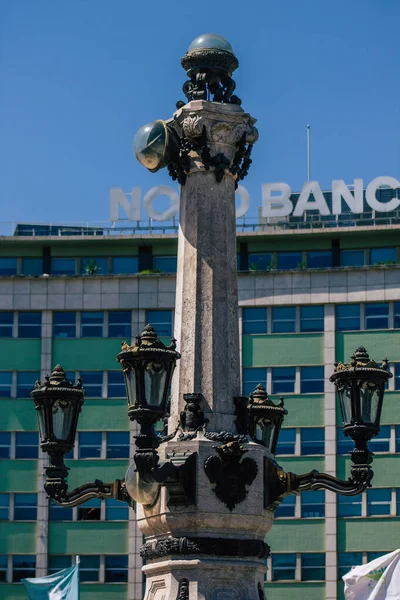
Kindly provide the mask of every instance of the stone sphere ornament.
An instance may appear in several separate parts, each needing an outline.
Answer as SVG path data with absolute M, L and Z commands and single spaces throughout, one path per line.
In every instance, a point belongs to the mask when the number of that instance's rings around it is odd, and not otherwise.
M 188 52 L 199 49 L 208 49 L 221 50 L 229 52 L 232 54 L 234 54 L 232 47 L 228 41 L 224 38 L 216 34 L 207 33 L 199 36 L 193 40 L 188 49 Z

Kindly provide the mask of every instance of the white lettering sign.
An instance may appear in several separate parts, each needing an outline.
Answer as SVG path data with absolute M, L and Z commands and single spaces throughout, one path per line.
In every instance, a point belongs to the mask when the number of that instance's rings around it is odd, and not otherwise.
M 344 202 L 353 214 L 359 214 L 363 212 L 363 195 L 364 185 L 362 179 L 354 179 L 353 185 L 348 187 L 343 180 L 332 180 L 332 211 L 329 207 L 317 181 L 309 181 L 305 182 L 295 203 L 291 200 L 292 190 L 288 184 L 280 182 L 262 184 L 262 198 L 261 215 L 266 218 L 273 217 L 283 217 L 291 215 L 298 217 L 303 216 L 306 211 L 317 210 L 322 216 L 341 215 Z M 149 218 L 159 221 L 168 221 L 177 215 L 179 210 L 179 196 L 176 190 L 168 186 L 163 186 L 152 187 L 143 197 L 144 210 Z M 116 222 L 120 220 L 120 208 L 129 221 L 141 221 L 141 189 L 133 186 L 131 194 L 124 193 L 121 188 L 110 188 L 110 222 Z M 391 212 L 400 206 L 400 200 L 395 193 L 388 202 L 382 202 L 376 198 L 377 190 L 382 187 L 396 190 L 400 188 L 400 183 L 397 179 L 387 176 L 381 176 L 372 180 L 367 187 L 365 195 L 367 203 L 372 210 L 379 212 Z M 236 210 L 236 218 L 243 217 L 250 208 L 250 194 L 244 186 L 240 185 L 236 191 L 239 201 Z M 157 211 L 154 207 L 154 201 L 160 196 L 166 196 L 169 200 L 170 204 L 168 209 L 162 212 Z M 127 198 L 131 195 L 131 201 Z

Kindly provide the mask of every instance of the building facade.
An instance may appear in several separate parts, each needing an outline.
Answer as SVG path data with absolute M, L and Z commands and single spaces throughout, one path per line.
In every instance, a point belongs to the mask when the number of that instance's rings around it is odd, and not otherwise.
M 175 232 L 110 235 L 100 229 L 82 231 L 64 228 L 34 228 L 21 224 L 12 236 L 0 239 L 0 389 L 2 416 L 0 431 L 0 596 L 6 600 L 26 598 L 20 578 L 47 574 L 71 565 L 78 553 L 81 558 L 82 600 L 142 600 L 141 560 L 137 552 L 142 542 L 133 511 L 114 501 L 92 501 L 71 510 L 48 504 L 43 488 L 43 456 L 38 448 L 36 414 L 29 393 L 37 379 L 43 379 L 58 362 L 72 379 L 81 374 L 87 394 L 73 453 L 68 458 L 70 488 L 98 478 L 107 481 L 122 478 L 134 452 L 133 427 L 129 425 L 121 370 L 115 359 L 122 340 L 129 340 L 150 321 L 166 340 L 173 332 L 177 236 Z M 388 356 L 394 376 L 386 390 L 380 435 L 370 445 L 375 454 L 373 488 L 358 496 L 344 498 L 323 490 L 290 497 L 277 509 L 275 523 L 267 539 L 273 551 L 266 564 L 267 600 L 286 600 L 290 595 L 300 600 L 343 599 L 343 585 L 340 578 L 350 567 L 397 548 L 400 505 L 400 224 L 335 222 L 311 228 L 305 223 L 293 223 L 293 227 L 267 224 L 238 232 L 239 319 L 243 394 L 249 394 L 260 381 L 274 398 L 284 396 L 288 411 L 278 444 L 277 459 L 284 469 L 303 474 L 314 468 L 347 479 L 351 442 L 343 438 L 333 385 L 328 382 L 336 361 L 348 360 L 358 345 L 364 345 L 376 361 Z

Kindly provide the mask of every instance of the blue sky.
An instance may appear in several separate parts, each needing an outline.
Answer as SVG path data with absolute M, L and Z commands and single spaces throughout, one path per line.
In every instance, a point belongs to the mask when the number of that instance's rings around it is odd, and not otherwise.
M 135 161 L 131 146 L 135 132 L 143 123 L 173 115 L 176 101 L 184 98 L 180 88 L 187 77 L 179 62 L 193 38 L 205 32 L 219 33 L 230 41 L 241 65 L 234 76 L 244 109 L 257 118 L 260 138 L 254 149 L 252 169 L 244 183 L 251 195 L 253 215 L 260 203 L 262 182 L 284 181 L 298 191 L 306 178 L 306 123 L 312 125 L 312 178 L 318 180 L 323 188 L 330 189 L 332 179 L 343 179 L 350 184 L 358 176 L 366 183 L 380 174 L 400 178 L 400 54 L 398 36 L 400 9 L 399 0 L 274 0 L 224 1 L 204 0 L 200 3 L 178 1 L 92 0 L 1 0 L 0 5 L 0 179 L 1 221 L 37 222 L 108 221 L 109 188 L 140 186 L 143 192 L 156 185 L 171 185 L 166 170 L 151 175 Z

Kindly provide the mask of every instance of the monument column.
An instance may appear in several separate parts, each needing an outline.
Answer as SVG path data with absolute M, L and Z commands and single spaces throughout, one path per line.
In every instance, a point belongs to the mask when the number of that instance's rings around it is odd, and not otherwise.
M 190 79 L 183 85 L 188 103 L 180 102 L 172 119 L 148 124 L 139 131 L 135 139 L 135 151 L 139 161 L 152 171 L 167 165 L 171 176 L 181 184 L 181 193 L 175 328 L 176 345 L 181 355 L 174 375 L 168 433 L 157 449 L 160 465 L 184 465 L 181 482 L 187 493 L 186 500 L 176 497 L 177 484 L 164 479 L 152 504 L 137 504 L 138 526 L 147 540 L 140 552 L 146 563 L 143 569 L 146 575 L 146 600 L 263 600 L 265 561 L 269 551 L 264 539 L 273 522 L 265 486 L 265 479 L 271 454 L 267 444 L 256 443 L 247 433 L 246 426 L 236 413 L 235 398 L 240 397 L 240 354 L 238 312 L 235 188 L 239 180 L 244 178 L 250 166 L 250 151 L 258 136 L 254 119 L 242 109 L 240 99 L 232 94 L 235 86 L 230 74 L 239 65 L 228 42 L 219 36 L 207 35 L 194 40 L 182 62 Z M 127 472 L 127 489 L 134 495 L 140 488 L 135 471 Z M 262 390 L 258 406 L 266 403 L 266 394 Z M 273 406 L 279 412 L 285 409 Z

